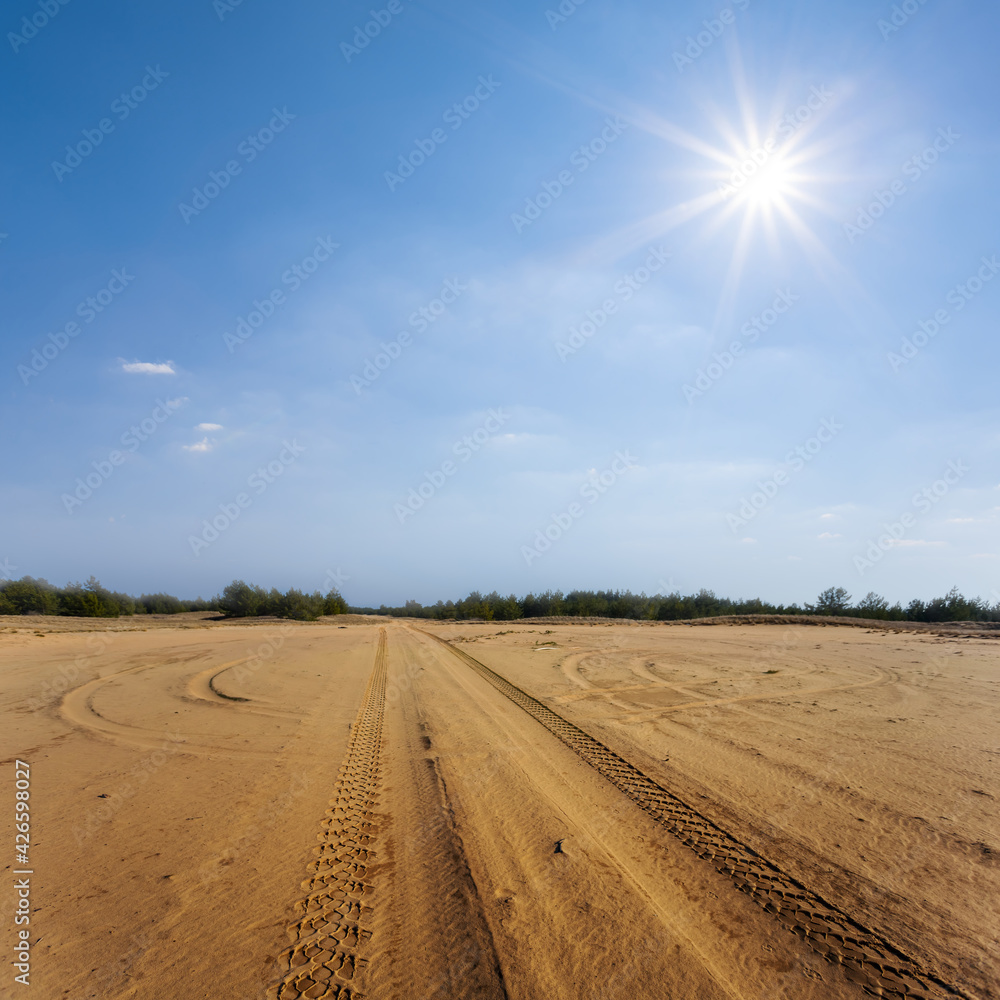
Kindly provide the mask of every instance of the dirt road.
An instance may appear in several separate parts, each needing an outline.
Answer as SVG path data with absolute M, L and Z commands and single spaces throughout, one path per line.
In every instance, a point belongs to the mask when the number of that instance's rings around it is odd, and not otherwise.
M 802 627 L 700 627 L 369 622 L 140 628 L 123 622 L 107 632 L 11 631 L 2 634 L 6 770 L 18 759 L 31 762 L 32 982 L 40 996 L 107 997 L 636 998 L 1000 997 L 1000 865 L 997 641 Z M 0 897 L 11 931 L 16 896 L 5 889 Z

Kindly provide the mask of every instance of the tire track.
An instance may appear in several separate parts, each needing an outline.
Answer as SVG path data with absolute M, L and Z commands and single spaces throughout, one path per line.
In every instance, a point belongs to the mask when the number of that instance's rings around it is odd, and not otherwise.
M 390 864 L 393 905 L 379 912 L 377 930 L 380 949 L 373 959 L 379 966 L 378 995 L 399 998 L 411 996 L 426 1000 L 508 1000 L 503 977 L 476 883 L 471 873 L 449 801 L 447 788 L 436 759 L 431 756 L 430 738 L 424 737 L 422 746 L 413 738 L 402 741 L 403 753 L 398 756 L 395 768 L 387 769 L 387 784 L 392 770 L 397 784 L 405 784 L 411 791 L 401 809 L 393 811 Z
M 909 1000 L 952 1000 L 969 996 L 926 970 L 876 932 L 869 929 L 809 889 L 641 772 L 638 768 L 462 650 L 423 629 L 414 629 L 448 649 L 573 750 L 697 855 L 711 862 L 716 869 L 729 877 L 736 886 L 827 961 L 841 967 L 845 977 L 871 995 Z
M 275 1000 L 348 1000 L 364 996 L 357 987 L 367 963 L 362 946 L 371 938 L 369 898 L 373 890 L 370 870 L 375 860 L 374 842 L 378 834 L 374 812 L 377 803 L 387 663 L 386 629 L 380 628 L 375 663 L 355 722 L 334 795 L 321 826 L 317 859 L 308 865 L 309 877 L 301 884 L 307 895 L 294 906 L 301 918 L 287 928 L 292 944 L 279 958 L 281 979 L 268 993 Z
M 131 748 L 156 749 L 161 747 L 167 732 L 116 721 L 102 714 L 94 704 L 98 694 L 106 685 L 154 668 L 153 663 L 143 663 L 94 678 L 66 692 L 59 701 L 59 712 L 62 718 L 78 729 Z M 228 759 L 273 759 L 273 751 L 225 747 L 212 742 L 214 734 L 185 732 L 177 735 L 176 742 L 184 744 L 184 754 L 205 755 Z M 236 699 L 198 694 L 198 687 L 203 684 L 207 690 L 206 676 L 225 668 L 215 666 L 189 679 L 186 693 L 190 697 L 206 704 L 235 706 Z M 241 710 L 257 715 L 279 718 L 296 718 L 292 713 L 245 708 Z

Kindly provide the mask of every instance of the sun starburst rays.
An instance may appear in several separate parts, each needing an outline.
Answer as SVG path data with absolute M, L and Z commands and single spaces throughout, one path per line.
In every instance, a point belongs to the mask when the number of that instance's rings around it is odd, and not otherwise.
M 840 178 L 823 173 L 836 144 L 813 134 L 819 121 L 814 115 L 807 122 L 780 120 L 770 129 L 762 127 L 744 87 L 738 86 L 738 121 L 728 118 L 716 107 L 702 108 L 718 137 L 715 143 L 695 136 L 649 113 L 645 123 L 650 131 L 704 160 L 704 168 L 689 168 L 683 176 L 690 193 L 676 205 L 661 209 L 601 239 L 590 248 L 592 254 L 625 254 L 679 226 L 693 227 L 692 240 L 701 245 L 726 234 L 730 250 L 713 324 L 715 332 L 726 327 L 733 320 L 733 309 L 747 264 L 762 241 L 773 259 L 787 261 L 790 251 L 803 256 L 826 281 L 835 273 L 843 291 L 844 269 L 810 226 L 806 213 L 831 217 L 836 209 L 823 198 L 823 187 Z M 856 288 L 856 282 L 848 280 L 847 285 Z

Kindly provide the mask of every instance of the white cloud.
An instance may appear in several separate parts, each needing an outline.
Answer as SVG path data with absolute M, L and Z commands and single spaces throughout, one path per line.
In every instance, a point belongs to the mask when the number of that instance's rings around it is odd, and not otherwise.
M 223 429 L 223 426 L 215 423 L 199 423 L 195 429 L 201 431 L 217 431 Z
M 137 361 L 131 362 L 126 362 L 122 359 L 120 359 L 122 366 L 122 370 L 127 373 L 150 374 L 177 374 L 172 361 L 161 363 L 141 362 Z
M 208 438 L 206 437 L 201 441 L 191 445 L 186 445 L 182 446 L 183 449 L 192 452 L 197 452 L 202 453 L 210 451 L 213 447 Z
M 816 537 L 819 539 L 831 539 L 843 537 L 838 533 L 823 532 Z

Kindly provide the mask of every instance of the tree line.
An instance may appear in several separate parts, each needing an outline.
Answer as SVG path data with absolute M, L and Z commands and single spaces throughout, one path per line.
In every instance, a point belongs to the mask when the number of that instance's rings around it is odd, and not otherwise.
M 112 618 L 148 614 L 174 614 L 193 611 L 216 611 L 227 617 L 271 616 L 301 620 L 314 620 L 321 616 L 346 613 L 347 605 L 335 589 L 323 596 L 318 591 L 308 594 L 293 588 L 283 593 L 274 588 L 269 591 L 241 580 L 233 581 L 220 594 L 210 599 L 183 600 L 165 593 L 145 594 L 137 597 L 104 588 L 92 575 L 85 584 L 70 583 L 60 588 L 43 579 L 26 576 L 20 579 L 0 581 L 0 614 L 33 614 Z
M 85 584 L 71 583 L 61 588 L 27 575 L 19 580 L 0 581 L 0 614 L 36 614 L 90 617 L 110 617 L 212 610 L 227 618 L 267 616 L 310 621 L 325 616 L 352 613 L 445 620 L 477 619 L 502 621 L 555 616 L 612 618 L 667 621 L 733 615 L 767 614 L 782 615 L 825 615 L 899 621 L 1000 621 L 1000 601 L 993 605 L 980 598 L 965 598 L 955 587 L 944 596 L 927 601 L 914 599 L 904 607 L 870 591 L 856 603 L 843 587 L 831 587 L 821 593 L 813 604 L 771 604 L 758 598 L 733 600 L 704 589 L 687 596 L 678 592 L 650 596 L 623 591 L 547 591 L 522 597 L 473 591 L 464 599 L 424 606 L 412 599 L 399 607 L 349 607 L 338 591 L 306 593 L 295 588 L 282 592 L 235 579 L 212 599 L 183 600 L 164 593 L 142 594 L 139 598 L 106 589 L 92 575 Z
M 273 587 L 269 592 L 254 584 L 248 584 L 239 579 L 229 584 L 215 600 L 217 609 L 228 617 L 255 617 L 270 616 L 300 620 L 315 620 L 321 616 L 336 615 L 346 613 L 348 607 L 337 590 L 331 590 L 325 597 L 318 590 L 308 594 L 293 588 L 283 594 Z
M 782 605 L 765 602 L 758 598 L 735 599 L 720 597 L 707 588 L 687 596 L 678 592 L 650 596 L 623 591 L 548 591 L 523 597 L 473 591 L 465 599 L 424 606 L 412 599 L 400 607 L 349 607 L 350 612 L 443 620 L 455 619 L 511 620 L 554 616 L 618 618 L 640 620 L 679 620 L 732 615 L 766 614 L 779 615 L 825 615 L 903 621 L 1000 621 L 1000 600 L 993 606 L 981 598 L 966 599 L 955 587 L 943 597 L 926 602 L 915 598 L 905 608 L 898 602 L 893 605 L 872 591 L 855 604 L 845 589 L 831 587 L 821 593 L 814 603 Z

